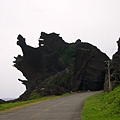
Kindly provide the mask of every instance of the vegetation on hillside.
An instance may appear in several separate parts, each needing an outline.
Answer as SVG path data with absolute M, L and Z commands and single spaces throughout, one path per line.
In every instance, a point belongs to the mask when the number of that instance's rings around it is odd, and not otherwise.
M 76 45 L 75 44 L 71 44 L 66 50 L 65 49 L 63 53 L 63 50 L 61 54 L 62 62 L 65 66 L 69 65 L 74 64 L 74 61 L 76 53 Z
M 103 93 L 95 95 L 87 99 L 85 102 L 84 108 L 82 113 L 83 117 L 83 120 L 120 120 L 120 86 L 116 87 L 112 92 L 108 93 Z

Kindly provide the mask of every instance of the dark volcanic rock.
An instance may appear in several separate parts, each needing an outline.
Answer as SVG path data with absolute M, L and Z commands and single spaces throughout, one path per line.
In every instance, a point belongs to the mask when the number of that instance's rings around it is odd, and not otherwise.
M 100 50 L 96 49 L 91 50 L 89 49 L 84 49 L 80 48 L 77 52 L 77 57 L 75 62 L 74 77 L 72 81 L 74 82 L 75 86 L 75 90 L 79 89 L 80 90 L 99 90 L 103 89 L 104 80 L 104 76 L 102 80 L 101 77 L 101 73 L 104 71 L 105 65 L 103 62 L 106 60 L 106 55 L 100 52 Z
M 104 88 L 105 91 L 110 91 L 114 89 L 119 83 L 120 85 L 120 38 L 117 42 L 118 46 L 118 50 L 113 56 L 112 60 L 108 62 L 110 63 L 109 64 L 110 68 L 109 66 L 110 72 L 110 81 L 111 85 L 109 85 L 108 72 L 106 69 L 106 78 Z
M 59 35 L 60 34 L 53 33 L 49 34 L 42 32 L 39 41 L 39 46 L 38 48 L 34 48 L 32 47 L 27 45 L 24 38 L 20 35 L 19 34 L 18 39 L 17 46 L 18 44 L 21 48 L 23 52 L 23 56 L 19 55 L 15 57 L 14 66 L 23 73 L 27 80 L 23 80 L 19 79 L 26 87 L 27 89 L 24 94 L 20 96 L 20 100 L 25 100 L 30 99 L 33 94 L 33 93 L 38 95 L 39 96 L 45 96 L 55 94 L 55 95 L 59 95 L 69 91 L 90 90 L 99 90 L 103 89 L 104 79 L 105 75 L 105 71 L 104 69 L 106 65 L 104 62 L 110 59 L 96 47 L 88 43 L 84 43 L 79 40 L 78 40 L 74 43 L 69 43 L 71 44 L 66 43 Z

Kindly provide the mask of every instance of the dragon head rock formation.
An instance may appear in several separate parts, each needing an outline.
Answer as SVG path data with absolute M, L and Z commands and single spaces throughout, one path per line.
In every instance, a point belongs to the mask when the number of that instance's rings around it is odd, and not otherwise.
M 35 48 L 30 46 L 26 44 L 26 42 L 25 38 L 20 35 L 19 34 L 17 40 L 18 38 L 17 44 L 21 47 L 23 54 L 23 56 L 19 55 L 13 58 L 15 58 L 14 65 L 17 69 L 21 71 L 26 78 L 26 80 L 17 79 L 20 81 L 26 86 L 26 90 L 24 94 L 20 96 L 19 100 L 24 100 L 31 99 L 33 94 L 40 96 L 53 95 L 59 95 L 69 91 L 90 90 L 99 90 L 103 89 L 105 73 L 105 67 L 106 65 L 104 61 L 105 61 L 109 60 L 108 56 L 104 53 L 102 52 L 96 47 L 88 43 L 81 42 L 80 38 L 74 43 L 66 43 L 59 34 L 53 33 L 48 34 L 44 32 L 41 32 L 41 35 L 39 39 L 39 47 Z

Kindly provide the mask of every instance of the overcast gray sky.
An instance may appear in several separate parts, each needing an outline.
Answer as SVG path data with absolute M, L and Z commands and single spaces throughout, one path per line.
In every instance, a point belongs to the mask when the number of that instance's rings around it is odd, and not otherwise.
M 24 78 L 20 72 L 16 68 L 12 67 L 14 58 L 13 57 L 19 55 L 17 54 L 22 54 L 20 47 L 16 45 L 17 37 L 18 34 L 22 34 L 26 39 L 26 43 L 34 47 L 38 47 L 38 39 L 40 35 L 41 31 L 48 33 L 54 32 L 59 33 L 62 38 L 67 42 L 74 42 L 78 39 L 80 39 L 84 42 L 88 42 L 98 47 L 101 51 L 106 53 L 110 57 L 116 52 L 117 48 L 116 42 L 120 36 L 120 0 L 0 0 L 0 66 L 1 64 L 0 73 L 0 98 L 13 98 L 17 97 L 25 91 L 25 86 L 21 84 L 22 83 L 16 80 L 19 78 Z

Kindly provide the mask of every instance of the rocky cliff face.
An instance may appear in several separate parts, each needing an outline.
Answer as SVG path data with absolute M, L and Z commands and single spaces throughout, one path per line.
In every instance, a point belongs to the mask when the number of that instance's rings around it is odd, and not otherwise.
M 105 91 L 110 91 L 114 89 L 119 83 L 120 85 L 120 38 L 117 42 L 118 46 L 118 50 L 113 56 L 112 60 L 109 61 L 109 67 L 106 71 L 106 78 L 104 88 Z M 109 73 L 108 71 L 109 69 Z
M 22 100 L 32 99 L 37 96 L 39 97 L 41 96 L 54 95 L 52 94 L 59 95 L 69 91 L 90 90 L 99 90 L 103 89 L 104 80 L 105 74 L 105 69 L 104 69 L 106 65 L 104 61 L 106 61 L 110 59 L 96 47 L 88 43 L 84 43 L 79 40 L 78 40 L 74 43 L 67 43 L 58 35 L 60 34 L 52 33 L 49 34 L 42 32 L 39 40 L 39 46 L 38 48 L 34 48 L 26 44 L 26 40 L 20 35 L 19 34 L 17 39 L 18 39 L 17 43 L 21 48 L 23 52 L 23 56 L 19 55 L 15 58 L 14 65 L 17 69 L 21 71 L 26 78 L 26 80 L 17 79 L 20 81 L 26 86 L 26 92 L 22 95 L 21 95 L 19 99 Z

